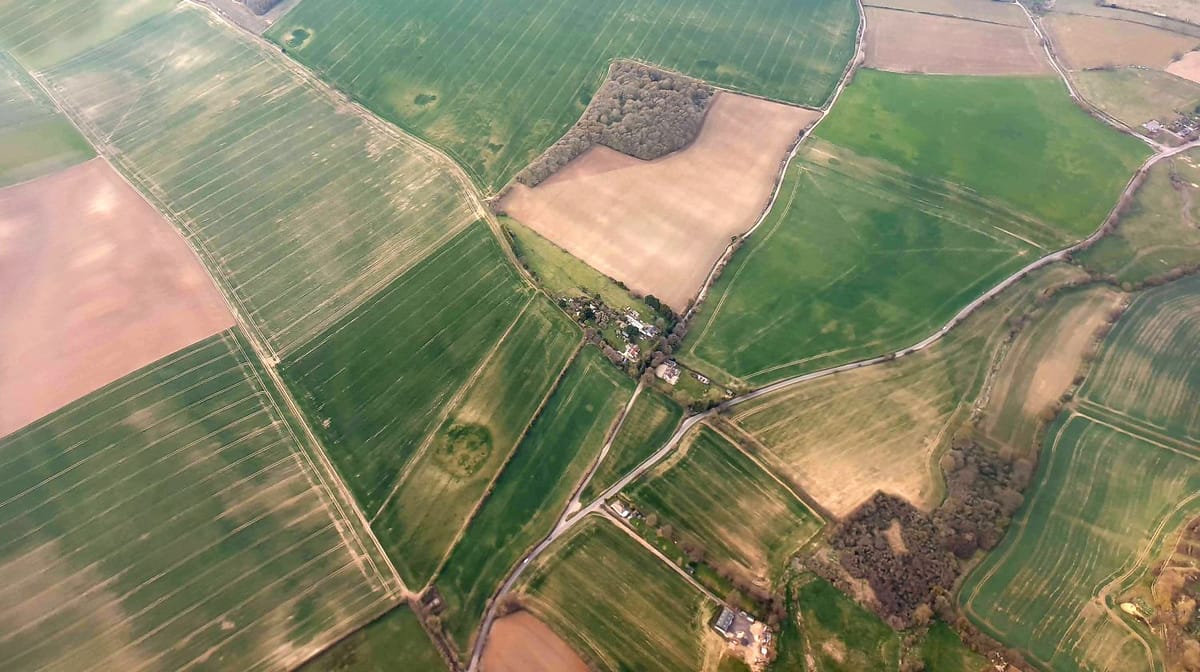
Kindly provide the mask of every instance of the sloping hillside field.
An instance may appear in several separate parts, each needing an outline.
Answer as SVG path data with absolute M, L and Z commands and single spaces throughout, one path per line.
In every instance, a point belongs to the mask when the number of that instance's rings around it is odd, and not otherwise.
M 296 58 L 385 117 L 449 152 L 485 190 L 496 190 L 557 139 L 579 117 L 613 57 L 642 60 L 720 85 L 797 103 L 819 106 L 828 98 L 851 56 L 858 17 L 853 2 L 846 0 L 723 2 L 715 0 L 550 0 L 468 0 L 452 3 L 441 0 L 364 0 L 350 4 L 341 0 L 306 0 L 271 28 L 267 35 Z
M 8 669 L 185 669 L 204 664 L 229 669 L 280 669 L 296 665 L 387 607 L 390 596 L 347 522 L 328 498 L 250 359 L 241 337 L 232 330 L 206 340 L 127 377 L 0 441 L 0 659 Z
M 204 10 L 182 5 L 48 71 L 45 77 L 92 139 L 118 152 L 118 164 L 146 194 L 166 209 L 203 251 L 208 264 L 222 272 L 246 314 L 275 352 L 286 354 L 442 244 L 475 219 L 452 176 L 410 140 L 385 131 L 324 94 L 279 54 L 251 41 Z

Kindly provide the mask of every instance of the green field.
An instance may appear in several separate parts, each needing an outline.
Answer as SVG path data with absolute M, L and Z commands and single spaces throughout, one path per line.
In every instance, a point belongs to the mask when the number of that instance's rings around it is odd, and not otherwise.
M 660 525 L 672 525 L 681 540 L 698 540 L 705 550 L 705 563 L 715 567 L 726 567 L 754 580 L 774 584 L 787 565 L 789 558 L 822 529 L 823 521 L 792 492 L 710 427 L 702 426 L 682 449 L 647 473 L 623 492 L 641 513 L 657 515 Z
M 443 407 L 453 393 L 463 386 L 531 299 L 486 227 L 480 224 L 466 230 L 435 255 L 418 265 L 281 365 L 282 373 L 306 408 L 315 428 L 365 511 L 374 512 L 383 504 L 399 471 L 407 464 L 424 438 L 438 425 Z
M 468 0 L 464 2 L 367 0 L 348 4 L 339 0 L 305 0 L 267 33 L 294 57 L 386 118 L 452 154 L 485 190 L 496 190 L 573 125 L 605 74 L 609 60 L 620 57 L 647 61 L 728 87 L 803 104 L 820 105 L 829 97 L 852 54 L 857 21 L 856 5 L 845 0 L 762 0 L 752 3 L 731 3 L 714 0 L 602 0 L 594 2 L 513 0 Z M 310 34 L 301 44 L 293 34 L 298 28 Z
M 59 114 L 37 85 L 17 62 L 0 50 L 0 187 L 28 180 L 81 162 L 94 156 L 93 149 L 68 121 Z
M 1135 129 L 1150 120 L 1168 121 L 1180 113 L 1192 113 L 1200 103 L 1200 85 L 1190 81 L 1162 71 L 1144 68 L 1122 68 L 1111 70 L 1093 70 L 1073 72 L 1071 76 L 1084 98 L 1100 109 Z
M 1200 265 L 1200 185 L 1200 152 L 1192 151 L 1155 164 L 1140 187 L 1128 211 L 1123 214 L 1116 229 L 1076 258 L 1090 270 L 1112 276 L 1119 282 L 1139 283 L 1177 268 Z
M 412 463 L 395 478 L 390 496 L 372 514 L 372 526 L 394 558 L 401 575 L 412 585 L 423 585 L 437 569 L 488 488 L 514 450 L 573 355 L 580 338 L 569 319 L 543 297 L 534 298 L 464 390 L 461 399 L 450 398 L 441 412 L 446 414 L 437 431 L 425 441 Z
M 581 523 L 538 560 L 518 583 L 523 603 L 594 667 L 601 669 L 675 672 L 700 669 L 703 658 L 702 640 L 716 611 L 716 605 L 610 522 L 593 516 Z
M 54 93 L 93 141 L 117 154 L 115 163 L 147 197 L 162 207 L 204 253 L 206 263 L 224 278 L 261 338 L 284 356 L 428 255 L 476 218 L 452 174 L 412 140 L 386 132 L 322 93 L 276 51 L 255 42 L 197 7 L 182 4 L 177 10 L 151 19 L 45 73 Z
M 0 657 L 8 669 L 185 669 L 205 662 L 236 670 L 292 667 L 388 607 L 389 597 L 349 522 L 336 514 L 326 489 L 314 485 L 317 478 L 249 355 L 242 337 L 231 330 L 208 339 L 127 376 L 0 441 L 0 631 Z
M 967 648 L 957 633 L 950 626 L 938 620 L 928 630 L 919 647 L 919 657 L 925 665 L 925 669 L 930 672 L 981 672 L 992 668 L 988 660 Z
M 490 597 L 522 556 L 550 532 L 574 489 L 600 451 L 608 433 L 634 388 L 634 382 L 602 358 L 597 348 L 587 347 L 581 352 L 499 478 L 438 577 L 437 584 L 448 610 L 441 619 L 462 652 L 466 653 Z
M 177 0 L 0 0 L 0 49 L 9 50 L 30 68 L 41 70 L 65 60 L 118 35 L 141 21 L 168 11 L 177 4 Z
M 432 643 L 412 610 L 405 606 L 400 606 L 335 645 L 299 668 L 299 672 L 391 672 L 400 668 L 405 672 L 444 672 L 448 667 Z
M 668 397 L 650 387 L 645 387 L 641 392 L 626 416 L 604 460 L 597 468 L 592 477 L 581 493 L 581 502 L 591 502 L 665 444 L 681 421 L 684 409 Z

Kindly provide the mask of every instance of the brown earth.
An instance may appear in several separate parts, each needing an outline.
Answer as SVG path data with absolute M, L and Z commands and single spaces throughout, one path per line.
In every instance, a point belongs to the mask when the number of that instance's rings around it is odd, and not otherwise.
M 205 271 L 175 230 L 100 158 L 55 174 L 0 190 L 0 316 L 0 432 L 1 437 L 159 358 L 234 325 L 233 318 Z
M 554 633 L 551 629 L 529 612 L 519 611 L 496 620 L 492 627 L 482 655 L 481 672 L 588 672 L 589 668 L 573 649 Z
M 1112 3 L 1126 9 L 1143 12 L 1160 16 L 1165 16 L 1196 25 L 1200 25 L 1200 5 L 1194 0 L 1117 0 Z
M 1031 27 L 1021 28 L 978 21 L 879 8 L 867 7 L 866 11 L 865 66 L 895 72 L 933 74 L 976 75 L 1028 75 L 1050 73 L 1050 67 L 1038 37 Z
M 891 8 L 923 13 L 957 17 L 1029 28 L 1030 23 L 1023 11 L 1014 3 L 1004 3 L 991 0 L 869 0 L 863 6 Z
M 1105 303 L 1085 303 L 1074 310 L 1072 315 L 1063 321 L 1071 326 L 1057 334 L 1053 345 L 1047 349 L 1044 357 L 1037 365 L 1026 393 L 1024 409 L 1028 415 L 1035 416 L 1055 403 L 1070 386 L 1080 371 L 1086 354 L 1092 348 L 1100 329 L 1105 323 L 1109 312 L 1120 304 L 1122 298 L 1114 293 Z
M 676 310 L 684 309 L 734 236 L 745 232 L 754 224 L 769 201 L 784 158 L 801 131 L 817 119 L 819 112 L 721 91 L 713 99 L 698 138 L 686 148 L 654 161 L 642 161 L 601 146 L 594 147 L 533 189 L 517 184 L 500 203 L 504 211 L 608 276 L 622 281 L 635 292 L 655 295 Z
M 1194 82 L 1200 83 L 1200 52 L 1193 51 L 1187 53 L 1178 61 L 1173 62 L 1166 68 L 1166 72 Z
M 1083 69 L 1137 65 L 1159 69 L 1167 68 L 1176 55 L 1183 54 L 1200 44 L 1200 39 L 1140 24 L 1081 15 L 1053 15 L 1044 20 L 1060 56 L 1069 68 L 1077 70 Z

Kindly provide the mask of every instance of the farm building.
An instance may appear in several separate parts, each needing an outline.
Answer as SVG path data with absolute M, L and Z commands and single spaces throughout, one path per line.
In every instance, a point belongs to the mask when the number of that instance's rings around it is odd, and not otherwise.
M 674 361 L 661 364 L 654 369 L 656 376 L 671 385 L 675 385 L 678 381 L 680 376 L 680 369 Z

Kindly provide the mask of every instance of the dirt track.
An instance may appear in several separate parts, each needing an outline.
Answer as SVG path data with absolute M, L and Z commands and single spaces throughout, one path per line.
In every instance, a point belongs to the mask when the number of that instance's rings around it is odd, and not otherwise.
M 0 436 L 10 432 L 160 358 L 235 324 L 220 293 L 176 231 L 100 158 L 55 174 L 0 191 L 0 329 Z

